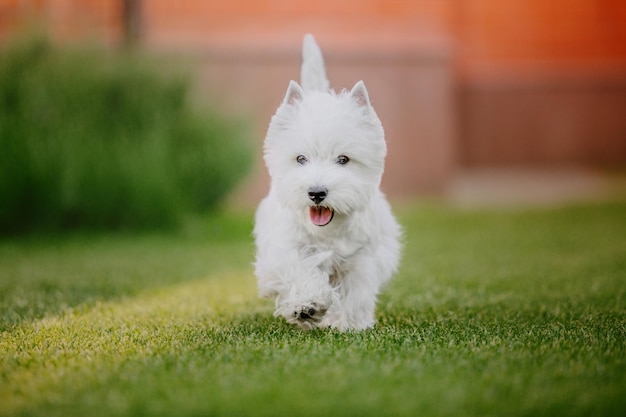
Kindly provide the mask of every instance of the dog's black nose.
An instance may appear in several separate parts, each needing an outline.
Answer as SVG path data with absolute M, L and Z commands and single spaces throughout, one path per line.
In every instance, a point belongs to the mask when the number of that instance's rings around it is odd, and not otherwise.
M 327 196 L 327 194 L 328 190 L 324 187 L 320 187 L 316 186 L 317 187 L 313 187 L 309 188 L 308 193 L 310 199 L 316 204 L 320 204 Z

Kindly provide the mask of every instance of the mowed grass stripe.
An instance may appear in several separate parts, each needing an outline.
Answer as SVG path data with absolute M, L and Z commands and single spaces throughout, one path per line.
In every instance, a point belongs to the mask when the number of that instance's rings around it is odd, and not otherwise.
M 3 405 L 3 414 L 29 405 L 29 396 L 45 397 L 47 392 L 54 395 L 55 387 L 65 378 L 71 378 L 80 385 L 96 382 L 109 372 L 130 361 L 144 361 L 148 358 L 168 355 L 183 355 L 186 351 L 199 347 L 194 344 L 191 329 L 215 327 L 240 315 L 240 311 L 247 311 L 251 314 L 264 310 L 264 306 L 257 302 L 251 276 L 243 271 L 158 289 L 133 297 L 126 297 L 117 301 L 98 302 L 92 307 L 70 309 L 57 316 L 51 316 L 15 327 L 10 331 L 4 332 L 0 341 L 0 351 L 4 353 L 0 359 L 3 379 L 11 383 L 0 385 L 0 401 Z

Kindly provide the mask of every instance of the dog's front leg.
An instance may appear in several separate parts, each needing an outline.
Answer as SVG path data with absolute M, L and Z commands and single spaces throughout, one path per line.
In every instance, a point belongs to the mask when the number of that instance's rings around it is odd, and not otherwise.
M 323 321 L 322 326 L 327 326 L 341 330 L 360 330 L 372 327 L 375 323 L 375 310 L 377 298 L 380 288 L 377 265 L 371 256 L 360 255 L 352 262 L 352 268 L 341 277 L 336 290 L 338 299 Z

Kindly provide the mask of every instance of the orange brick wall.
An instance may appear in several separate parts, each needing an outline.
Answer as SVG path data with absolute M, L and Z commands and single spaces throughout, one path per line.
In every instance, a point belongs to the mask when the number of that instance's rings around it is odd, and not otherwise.
M 262 45 L 274 44 L 280 47 L 291 44 L 293 39 L 299 40 L 305 32 L 315 33 L 318 38 L 345 44 L 361 44 L 367 41 L 385 42 L 391 46 L 398 43 L 413 42 L 418 35 L 425 32 L 447 33 L 452 29 L 454 11 L 449 0 L 393 0 L 389 1 L 375 0 L 329 0 L 307 1 L 269 0 L 238 0 L 226 2 L 210 2 L 199 0 L 184 0 L 175 2 L 167 0 L 153 0 L 144 2 L 146 26 L 146 41 L 149 45 L 192 48 L 220 45 Z
M 458 110 L 457 119 L 459 123 L 458 156 L 462 166 L 557 165 L 620 165 L 626 162 L 626 42 L 626 2 L 622 0 L 527 0 L 523 1 L 465 0 L 460 20 L 458 37 L 460 44 L 459 52 Z
M 143 0 L 144 37 L 147 43 L 159 47 L 200 47 L 222 42 L 226 44 L 285 42 L 290 37 L 299 38 L 303 32 L 315 32 L 319 37 L 339 42 L 362 42 L 366 40 L 394 45 L 415 42 L 421 37 L 434 33 L 450 37 L 457 48 L 457 62 L 462 72 L 471 76 L 494 72 L 543 70 L 547 67 L 559 67 L 591 69 L 625 63 L 626 59 L 626 1 L 622 0 L 388 0 L 241 0 L 219 1 L 197 0 Z M 115 43 L 122 38 L 122 0 L 0 0 L 0 38 L 17 28 L 36 21 L 46 26 L 58 38 L 92 37 Z
M 491 0 L 464 0 L 457 34 L 460 44 L 460 58 L 463 68 L 476 75 L 494 70 L 505 71 L 525 71 L 550 67 L 567 70 L 586 69 L 615 65 L 623 66 L 626 59 L 626 2 L 622 0 L 535 0 L 513 1 Z

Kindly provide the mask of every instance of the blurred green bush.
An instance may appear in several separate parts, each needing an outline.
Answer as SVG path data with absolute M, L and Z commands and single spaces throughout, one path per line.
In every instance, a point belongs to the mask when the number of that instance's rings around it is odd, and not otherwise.
M 0 234 L 13 234 L 36 230 L 160 228 L 175 225 L 185 213 L 210 210 L 217 204 L 246 172 L 251 162 L 252 149 L 245 125 L 227 120 L 208 110 L 201 111 L 192 105 L 189 96 L 190 85 L 188 77 L 161 74 L 148 60 L 127 53 L 98 50 L 78 50 L 61 48 L 41 39 L 31 40 L 6 47 L 0 54 Z

